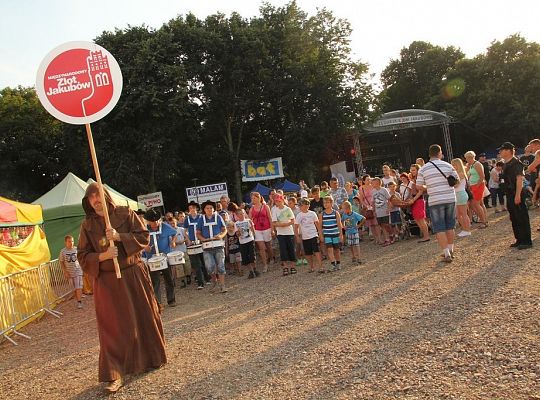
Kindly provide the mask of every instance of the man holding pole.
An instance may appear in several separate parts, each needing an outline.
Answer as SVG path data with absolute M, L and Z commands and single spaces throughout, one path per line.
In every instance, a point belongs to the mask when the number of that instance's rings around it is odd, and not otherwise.
M 98 184 L 94 183 L 88 186 L 82 203 L 86 216 L 81 226 L 78 248 L 78 258 L 83 270 L 94 279 L 94 298 L 100 345 L 99 368 L 99 382 L 108 382 L 106 390 L 116 393 L 123 385 L 123 377 L 128 374 L 141 373 L 153 368 L 158 368 L 167 362 L 164 345 L 163 328 L 147 268 L 141 261 L 140 253 L 149 243 L 149 232 L 136 214 L 127 207 L 116 206 L 108 192 L 104 193 L 106 204 L 102 203 Z M 121 279 L 117 278 L 113 261 L 116 256 L 121 272 Z M 110 228 L 106 229 L 105 212 L 107 212 L 110 222 Z M 112 240 L 114 245 L 109 245 Z

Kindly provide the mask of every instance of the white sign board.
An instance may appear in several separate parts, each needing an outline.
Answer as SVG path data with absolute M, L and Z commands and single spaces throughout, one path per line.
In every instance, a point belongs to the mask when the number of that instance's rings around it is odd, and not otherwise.
M 330 166 L 332 177 L 338 178 L 339 187 L 344 187 L 345 182 L 351 182 L 355 180 L 355 172 L 348 172 L 346 166 L 346 161 L 341 162 L 337 163 Z
M 433 120 L 433 116 L 428 114 L 421 114 L 423 115 L 408 116 L 393 118 L 385 119 L 374 122 L 373 125 L 375 127 L 381 127 L 394 125 L 411 124 L 409 123 L 429 121 Z
M 227 183 L 216 183 L 218 184 L 213 184 L 201 186 L 186 188 L 186 194 L 188 202 L 194 201 L 201 203 L 208 200 L 213 201 L 219 201 L 220 197 L 224 195 L 228 197 Z
M 143 204 L 148 208 L 160 207 L 164 206 L 164 204 L 161 192 L 154 192 L 156 193 L 151 193 L 143 195 L 137 196 L 137 199 L 138 203 L 142 203 Z

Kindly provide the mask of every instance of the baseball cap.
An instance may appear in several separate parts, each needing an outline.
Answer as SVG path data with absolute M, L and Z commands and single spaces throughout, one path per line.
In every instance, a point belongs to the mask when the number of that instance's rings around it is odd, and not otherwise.
M 486 157 L 486 153 L 481 153 L 477 156 L 480 157 Z
M 274 201 L 284 201 L 284 199 L 283 195 L 282 195 L 278 193 L 279 194 L 275 194 L 274 197 Z
M 510 142 L 504 142 L 498 149 L 497 147 L 497 151 L 504 150 L 502 149 L 510 150 L 514 150 L 515 148 L 515 146 Z

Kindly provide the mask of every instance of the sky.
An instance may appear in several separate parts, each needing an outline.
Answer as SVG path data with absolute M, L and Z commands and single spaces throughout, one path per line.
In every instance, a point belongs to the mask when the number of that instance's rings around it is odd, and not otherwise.
M 336 17 L 348 19 L 352 26 L 351 46 L 354 58 L 370 64 L 370 72 L 378 76 L 391 60 L 399 58 L 400 50 L 416 40 L 423 40 L 443 47 L 452 45 L 458 47 L 469 57 L 485 52 L 493 40 L 502 40 L 512 34 L 519 33 L 529 41 L 540 42 L 540 0 L 456 0 L 452 1 L 432 0 L 358 0 L 354 1 L 336 0 L 297 0 L 297 4 L 311 16 L 319 8 L 327 7 Z M 75 0 L 0 0 L 0 89 L 9 86 L 34 86 L 37 69 L 43 57 L 56 46 L 65 42 L 79 40 L 90 41 L 104 32 L 143 24 L 156 29 L 179 14 L 193 13 L 201 19 L 218 11 L 228 14 L 235 10 L 245 17 L 257 16 L 261 2 L 256 0 L 107 0 L 95 0 L 90 2 Z M 269 0 L 271 4 L 278 6 L 286 5 L 289 0 Z

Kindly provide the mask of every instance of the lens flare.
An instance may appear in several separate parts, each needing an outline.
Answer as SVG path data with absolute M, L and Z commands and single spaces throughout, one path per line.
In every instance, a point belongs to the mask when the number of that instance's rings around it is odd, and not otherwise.
M 464 92 L 466 85 L 464 79 L 460 78 L 456 78 L 447 82 L 444 86 L 442 90 L 442 96 L 445 100 L 449 100 L 460 96 Z

